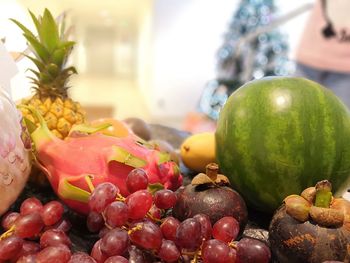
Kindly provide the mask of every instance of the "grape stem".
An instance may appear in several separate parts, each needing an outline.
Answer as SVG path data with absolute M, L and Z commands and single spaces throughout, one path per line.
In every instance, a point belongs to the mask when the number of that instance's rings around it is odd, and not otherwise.
M 150 212 L 147 212 L 147 216 L 152 220 L 159 223 L 162 223 L 163 221 L 159 219 L 154 217 Z
M 114 200 L 118 201 L 125 202 L 126 198 L 122 196 L 122 195 L 118 193 L 116 199 Z
M 231 242 L 227 245 L 230 247 L 236 250 L 237 248 L 237 246 L 235 242 Z
M 134 232 L 138 231 L 142 229 L 142 226 L 139 224 L 129 230 L 128 233 L 128 235 L 132 234 Z
M 5 239 L 9 237 L 14 233 L 15 229 L 15 225 L 12 225 L 9 229 L 0 236 L 0 240 L 1 240 Z

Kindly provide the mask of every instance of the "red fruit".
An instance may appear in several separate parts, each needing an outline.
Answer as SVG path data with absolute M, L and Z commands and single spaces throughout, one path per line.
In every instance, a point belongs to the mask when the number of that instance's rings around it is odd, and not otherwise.
M 1 226 L 6 230 L 10 229 L 11 227 L 19 216 L 20 216 L 20 214 L 16 212 L 9 212 L 2 217 Z
M 40 244 L 41 248 L 44 248 L 50 246 L 56 246 L 60 244 L 67 245 L 65 246 L 69 247 L 71 246 L 71 242 L 68 236 L 63 231 L 55 229 L 51 229 L 46 231 L 41 235 L 40 240 Z
M 154 202 L 157 207 L 161 209 L 167 209 L 171 208 L 175 205 L 176 201 L 176 194 L 172 191 L 167 189 L 163 189 L 156 192 L 154 196 Z
M 146 214 L 150 209 L 153 203 L 153 198 L 151 193 L 147 190 L 139 190 L 129 195 L 126 199 L 126 203 L 128 207 L 128 215 L 130 219 L 134 219 L 135 220 L 144 218 Z
M 51 185 L 55 192 L 65 203 L 76 211 L 88 215 L 89 209 L 87 204 L 91 190 L 91 185 L 87 184 L 86 179 L 90 177 L 93 187 L 105 182 L 109 182 L 117 186 L 120 190 L 121 195 L 126 196 L 129 194 L 126 184 L 126 179 L 129 172 L 135 168 L 143 168 L 147 173 L 149 183 L 159 183 L 163 184 L 165 188 L 176 190 L 182 183 L 182 177 L 178 165 L 170 160 L 170 156 L 153 148 L 145 143 L 139 141 L 137 137 L 131 134 L 125 137 L 120 138 L 99 133 L 93 133 L 100 129 L 96 128 L 77 126 L 71 130 L 71 135 L 62 140 L 54 136 L 47 128 L 45 121 L 36 109 L 28 107 L 28 109 L 35 113 L 40 121 L 40 126 L 30 134 L 34 143 L 36 156 L 41 169 L 47 174 Z M 100 130 L 107 126 L 103 126 Z
M 30 213 L 36 212 L 40 212 L 43 206 L 40 200 L 34 197 L 30 197 L 32 198 L 28 198 L 23 201 L 20 207 L 20 214 L 22 215 L 26 215 Z
M 227 243 L 233 241 L 231 240 L 235 240 L 238 235 L 239 231 L 239 224 L 235 218 L 231 217 L 224 217 L 220 219 L 214 224 L 212 234 L 215 239 L 220 240 Z
M 55 259 L 54 263 L 67 263 L 71 257 L 71 252 L 67 246 L 63 245 L 59 245 L 57 246 L 49 246 L 40 251 L 36 256 L 36 262 L 39 263 L 51 263 L 53 259 Z
M 62 204 L 60 202 L 56 201 L 50 201 L 43 206 L 41 210 L 41 216 L 45 225 L 48 226 L 54 225 L 55 224 L 60 221 L 64 212 L 64 208 Z

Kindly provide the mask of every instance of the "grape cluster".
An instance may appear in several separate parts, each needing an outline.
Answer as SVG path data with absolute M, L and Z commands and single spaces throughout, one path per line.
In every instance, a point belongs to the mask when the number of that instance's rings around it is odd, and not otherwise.
M 87 218 L 87 226 L 90 231 L 98 233 L 100 238 L 94 245 L 90 255 L 96 262 L 198 262 L 211 263 L 215 262 L 260 263 L 266 263 L 270 261 L 271 255 L 269 248 L 261 241 L 249 238 L 244 238 L 239 241 L 235 241 L 240 234 L 239 223 L 235 218 L 227 216 L 222 218 L 212 225 L 208 216 L 204 214 L 198 214 L 181 222 L 177 219 L 171 216 L 170 209 L 176 204 L 176 194 L 170 190 L 164 189 L 156 191 L 153 195 L 146 189 L 149 185 L 146 172 L 141 169 L 134 169 L 129 174 L 126 180 L 126 185 L 130 195 L 125 198 L 119 194 L 118 188 L 110 183 L 102 183 L 93 190 L 89 199 L 90 213 Z
M 0 238 L 0 263 L 8 262 L 29 263 L 47 263 L 51 262 L 62 263 L 110 263 L 139 262 L 189 262 L 218 263 L 222 262 L 251 263 L 266 263 L 270 261 L 271 256 L 269 248 L 261 241 L 250 238 L 243 238 L 237 242 L 240 233 L 239 224 L 235 218 L 227 216 L 220 219 L 212 225 L 208 216 L 204 214 L 198 214 L 181 222 L 171 215 L 171 209 L 176 203 L 177 197 L 173 191 L 166 189 L 154 189 L 154 185 L 149 184 L 146 172 L 142 169 L 133 169 L 126 178 L 126 185 L 130 195 L 123 197 L 120 193 L 118 187 L 108 182 L 97 185 L 92 191 L 88 201 L 90 212 L 87 217 L 86 223 L 88 230 L 98 237 L 91 250 L 90 255 L 84 252 L 72 251 L 72 243 L 68 235 L 71 225 L 64 217 L 64 207 L 59 201 L 51 201 L 43 205 L 38 199 L 32 197 L 27 199 L 21 204 L 19 212 L 8 212 L 2 219 L 1 225 L 5 231 Z
M 63 217 L 64 211 L 63 205 L 57 201 L 51 201 L 43 205 L 37 198 L 32 197 L 24 200 L 20 207 L 20 212 L 9 212 L 3 216 L 1 223 L 2 228 L 6 231 L 0 236 L 0 262 L 10 262 L 27 263 L 36 262 L 40 263 L 51 262 L 52 258 L 57 258 L 57 262 L 68 262 L 71 257 L 71 242 L 67 233 L 72 225 Z

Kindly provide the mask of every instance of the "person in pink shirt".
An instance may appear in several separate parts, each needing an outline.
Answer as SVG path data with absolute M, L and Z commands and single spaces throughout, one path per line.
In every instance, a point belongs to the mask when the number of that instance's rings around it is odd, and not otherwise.
M 350 14 L 350 0 L 317 0 L 314 6 L 301 38 L 296 54 L 296 59 L 297 65 L 295 75 L 307 78 L 315 81 L 329 88 L 350 108 Z

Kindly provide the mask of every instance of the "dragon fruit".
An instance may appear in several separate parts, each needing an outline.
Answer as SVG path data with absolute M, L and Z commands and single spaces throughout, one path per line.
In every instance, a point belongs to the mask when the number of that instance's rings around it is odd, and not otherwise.
M 182 185 L 182 177 L 178 166 L 175 162 L 171 161 L 168 153 L 164 153 L 148 146 L 147 143 L 132 135 L 124 137 L 117 137 L 105 135 L 96 131 L 104 127 L 89 127 L 82 125 L 74 126 L 66 139 L 62 140 L 53 135 L 49 130 L 44 120 L 35 109 L 30 108 L 37 116 L 40 121 L 40 126 L 35 128 L 28 125 L 32 140 L 34 144 L 36 159 L 38 165 L 46 175 L 52 187 L 58 196 L 69 206 L 76 211 L 85 214 L 89 211 L 87 203 L 92 188 L 91 184 L 95 186 L 103 182 L 110 182 L 118 186 L 121 195 L 126 196 L 129 194 L 125 182 L 127 176 L 130 171 L 135 168 L 143 168 L 147 173 L 150 184 L 160 183 L 166 188 L 175 190 Z

